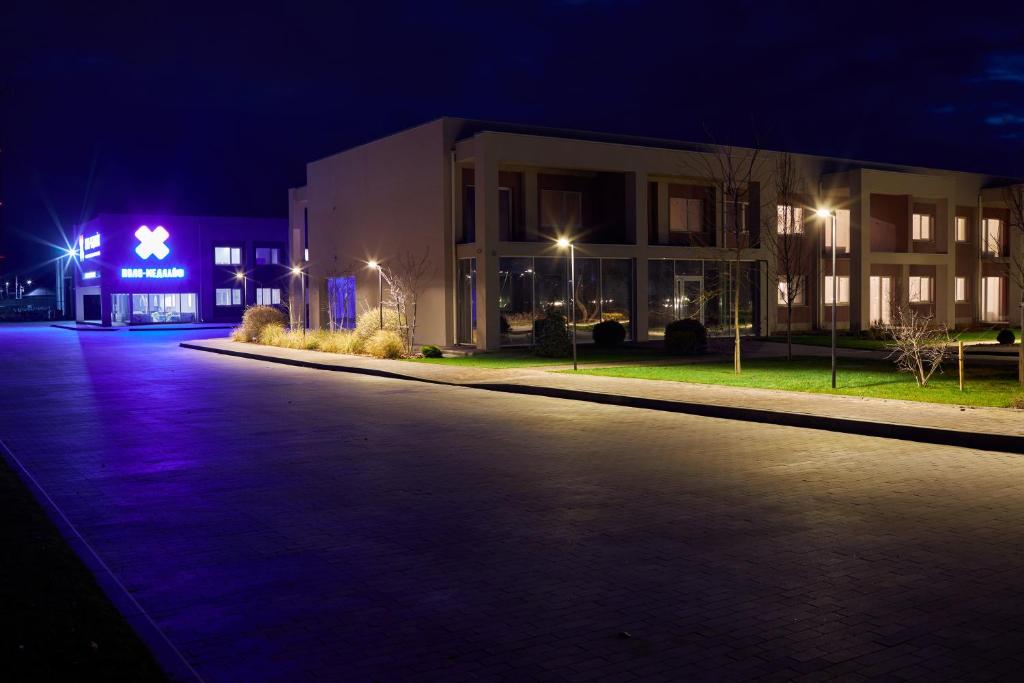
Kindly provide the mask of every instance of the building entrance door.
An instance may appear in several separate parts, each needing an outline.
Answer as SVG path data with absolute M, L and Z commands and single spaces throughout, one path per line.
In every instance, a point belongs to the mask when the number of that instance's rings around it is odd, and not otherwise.
M 675 276 L 675 315 L 676 319 L 694 318 L 704 323 L 704 289 L 703 276 Z

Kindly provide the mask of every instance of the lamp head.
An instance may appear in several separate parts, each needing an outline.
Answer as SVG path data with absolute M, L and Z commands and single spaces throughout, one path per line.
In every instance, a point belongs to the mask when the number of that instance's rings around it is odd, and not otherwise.
M 292 274 L 294 275 L 298 275 L 302 273 L 302 271 L 301 267 L 297 266 L 293 266 L 291 270 Z
M 815 211 L 815 215 L 820 218 L 828 218 L 832 216 L 832 210 L 824 208 L 820 208 Z
M 560 248 L 568 248 L 572 242 L 568 239 L 563 237 L 556 240 L 556 245 Z
M 244 278 L 244 277 L 243 273 L 239 272 L 236 272 L 235 277 L 240 280 Z
M 376 260 L 372 260 L 367 263 L 369 269 L 374 270 L 379 269 L 380 265 Z
M 78 253 L 78 251 L 76 247 L 68 247 L 67 250 L 68 256 L 72 258 L 76 257 Z

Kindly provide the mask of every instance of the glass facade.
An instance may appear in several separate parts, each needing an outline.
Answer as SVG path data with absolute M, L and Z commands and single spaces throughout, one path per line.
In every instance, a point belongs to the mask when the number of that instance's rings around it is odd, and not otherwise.
M 476 258 L 458 259 L 456 294 L 457 321 L 456 326 L 456 343 L 463 344 L 476 344 L 477 303 L 476 296 Z
M 688 318 L 700 319 L 707 327 L 709 335 L 726 336 L 732 334 L 735 308 L 733 287 L 735 266 L 733 262 L 689 260 L 650 260 L 648 271 L 648 335 L 653 338 L 663 336 L 666 324 L 673 320 Z M 739 315 L 742 334 L 758 334 L 760 315 L 760 283 L 761 271 L 759 262 L 741 262 L 739 266 L 740 278 L 740 292 Z
M 111 314 L 112 322 L 124 324 L 182 323 L 189 323 L 198 321 L 197 308 L 197 299 L 195 293 L 180 293 L 164 294 L 111 294 L 112 304 Z
M 499 260 L 499 309 L 501 316 L 501 344 L 507 346 L 532 344 L 535 321 L 543 319 L 549 310 L 559 311 L 571 320 L 570 263 L 567 257 L 542 258 L 522 257 L 507 257 Z M 575 262 L 576 275 L 575 292 L 577 337 L 580 342 L 591 342 L 593 326 L 604 320 L 617 320 L 626 327 L 628 339 L 632 337 L 631 325 L 633 302 L 633 264 L 631 259 L 602 259 L 576 257 Z

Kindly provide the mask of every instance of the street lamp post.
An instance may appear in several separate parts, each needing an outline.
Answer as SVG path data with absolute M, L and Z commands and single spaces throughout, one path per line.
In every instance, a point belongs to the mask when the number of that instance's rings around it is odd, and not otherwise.
M 300 312 L 300 319 L 303 331 L 306 329 L 306 303 L 305 282 L 303 270 L 300 266 L 294 266 L 292 269 L 292 273 L 299 276 L 300 280 L 301 293 Z
M 829 209 L 819 209 L 815 212 L 818 217 L 831 219 L 831 262 L 832 288 L 831 333 L 831 388 L 836 389 L 836 366 L 837 326 L 836 328 L 838 300 L 838 278 L 836 270 L 837 266 L 836 221 L 836 212 Z
M 578 369 L 577 356 L 577 330 L 575 300 L 575 278 L 574 255 L 574 243 L 570 240 L 566 238 L 559 238 L 556 243 L 560 248 L 564 248 L 568 247 L 570 255 L 570 297 L 572 328 L 572 345 L 573 367 L 574 372 Z
M 236 274 L 236 279 L 241 280 L 243 285 L 243 311 L 247 305 L 248 301 L 247 294 L 247 282 L 248 278 L 244 274 L 243 272 L 239 271 Z
M 379 319 L 379 329 L 383 330 L 383 282 L 382 267 L 380 263 L 376 261 L 371 261 L 367 264 L 369 268 L 374 269 L 378 272 L 378 297 Z

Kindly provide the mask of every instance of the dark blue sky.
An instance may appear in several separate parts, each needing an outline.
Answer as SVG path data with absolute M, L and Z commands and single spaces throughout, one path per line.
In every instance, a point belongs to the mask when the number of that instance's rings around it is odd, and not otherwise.
M 705 123 L 719 138 L 805 152 L 1023 176 L 1024 165 L 1024 10 L 1017 4 L 974 3 L 949 11 L 922 3 L 841 3 L 823 11 L 814 4 L 552 0 L 537 2 L 248 3 L 238 8 L 211 9 L 213 2 L 191 9 L 184 3 L 130 2 L 104 5 L 8 0 L 0 11 L 0 132 L 3 209 L 0 270 L 29 266 L 49 256 L 31 237 L 56 242 L 55 220 L 68 226 L 93 209 L 285 216 L 287 187 L 303 183 L 304 162 L 444 114 L 703 141 Z

